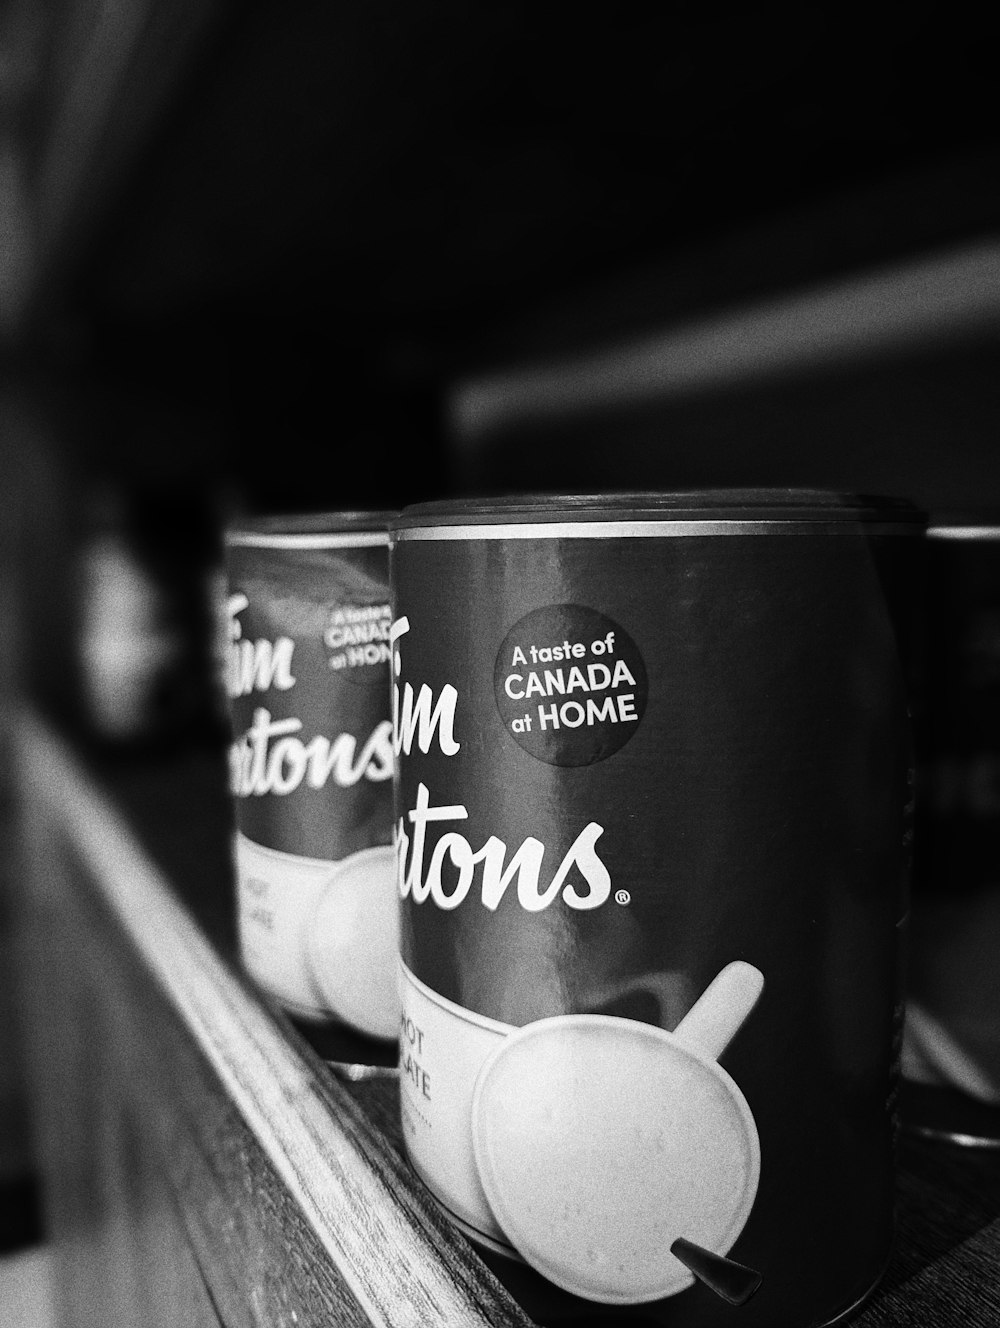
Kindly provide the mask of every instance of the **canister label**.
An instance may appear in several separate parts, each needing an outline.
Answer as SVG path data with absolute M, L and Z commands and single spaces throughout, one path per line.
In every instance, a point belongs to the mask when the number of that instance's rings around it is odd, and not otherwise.
M 416 1168 L 449 1215 L 484 1246 L 520 1256 L 571 1294 L 604 1304 L 662 1304 L 704 1293 L 681 1255 L 692 1242 L 757 1271 L 761 1289 L 740 1313 L 745 1323 L 817 1321 L 845 1310 L 876 1281 L 891 1239 L 899 921 L 905 905 L 912 764 L 906 685 L 885 586 L 895 552 L 858 531 L 715 538 L 555 539 L 407 538 L 404 528 L 393 545 L 392 693 L 396 765 L 395 844 L 401 915 L 401 1103 L 406 1146 Z M 823 1249 L 850 1249 L 835 1277 Z M 715 1323 L 712 1299 L 691 1322 Z
M 361 532 L 307 537 L 232 537 L 227 545 L 228 578 L 226 683 L 234 732 L 229 755 L 230 781 L 236 808 L 239 936 L 245 967 L 291 1011 L 307 1019 L 335 1019 L 364 1034 L 394 1039 L 399 1015 L 395 973 L 398 929 L 391 842 L 393 756 L 388 694 L 390 613 L 387 578 L 387 533 Z

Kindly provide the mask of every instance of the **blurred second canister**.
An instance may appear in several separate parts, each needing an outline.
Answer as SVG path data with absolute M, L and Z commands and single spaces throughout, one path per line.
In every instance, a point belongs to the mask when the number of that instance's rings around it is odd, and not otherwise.
M 392 1047 L 398 1029 L 396 966 L 398 936 L 392 847 L 392 743 L 389 693 L 388 513 L 366 511 L 260 517 L 226 530 L 225 681 L 231 719 L 230 782 L 234 800 L 239 939 L 245 970 L 291 1014 L 316 1027 L 329 1025 Z
M 962 1143 L 995 1145 L 1000 1138 L 1000 894 L 1000 510 L 935 513 L 927 533 L 926 656 L 918 729 L 917 847 L 908 960 L 908 1005 L 903 1067 L 908 1083 L 904 1121 L 922 1133 L 943 1134 Z

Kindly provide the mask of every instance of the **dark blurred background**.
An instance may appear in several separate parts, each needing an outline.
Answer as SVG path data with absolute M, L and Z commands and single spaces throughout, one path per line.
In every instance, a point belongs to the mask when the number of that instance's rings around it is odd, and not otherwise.
M 86 470 L 138 485 L 217 486 L 237 502 L 265 508 L 400 504 L 444 491 L 789 481 L 908 491 L 924 504 L 978 502 L 993 493 L 1000 474 L 991 463 L 998 405 L 993 362 L 1000 312 L 998 149 L 991 41 L 964 8 L 936 3 L 744 7 L 619 5 L 603 11 L 517 3 L 327 5 L 133 0 L 110 10 L 84 0 L 5 0 L 0 9 L 0 168 L 5 392 L 22 393 Z
M 1000 181 L 994 44 L 978 20 L 956 4 L 596 7 L 432 0 L 421 5 L 203 0 L 0 0 L 0 585 L 0 702 L 6 715 L 23 686 L 72 719 L 79 707 L 80 568 L 101 537 L 122 536 L 155 592 L 193 602 L 213 566 L 219 524 L 234 512 L 394 506 L 459 493 L 725 484 L 809 484 L 900 494 L 936 512 L 999 508 Z M 5 990 L 4 859 L 0 858 L 0 1184 L 31 1184 L 13 1005 Z M 205 715 L 180 701 L 176 712 L 196 726 Z

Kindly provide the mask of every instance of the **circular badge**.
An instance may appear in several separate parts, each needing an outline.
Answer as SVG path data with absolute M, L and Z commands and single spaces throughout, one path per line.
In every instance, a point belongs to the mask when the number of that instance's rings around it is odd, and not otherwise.
M 497 707 L 504 726 L 522 749 L 548 764 L 563 767 L 587 766 L 610 756 L 622 748 L 636 730 L 644 714 L 648 692 L 646 669 L 636 644 L 620 625 L 593 609 L 575 604 L 558 604 L 537 609 L 521 618 L 506 636 L 495 662 L 494 684 Z

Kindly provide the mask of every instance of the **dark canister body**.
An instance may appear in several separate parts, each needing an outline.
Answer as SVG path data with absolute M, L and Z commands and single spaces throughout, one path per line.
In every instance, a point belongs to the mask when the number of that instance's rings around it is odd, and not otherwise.
M 919 893 L 969 896 L 985 888 L 1000 891 L 1000 514 L 935 519 L 927 531 L 925 684 L 918 728 L 919 787 L 918 818 L 922 849 L 915 876 L 915 888 Z
M 226 683 L 233 730 L 229 769 L 235 804 L 239 935 L 245 968 L 292 1013 L 312 1022 L 334 1021 L 371 1038 L 394 1041 L 398 1016 L 395 969 L 396 930 L 391 841 L 393 764 L 389 699 L 388 512 L 348 512 L 259 519 L 226 531 Z
M 1000 511 L 935 514 L 928 529 L 924 604 L 926 645 L 917 729 L 916 872 L 908 954 L 908 1011 L 903 1066 L 908 1085 L 904 1123 L 926 1133 L 946 1135 L 961 1143 L 995 1146 L 1000 1137 L 1000 894 Z
M 664 1219 L 654 1244 L 680 1235 L 760 1273 L 758 1292 L 739 1311 L 740 1322 L 772 1328 L 833 1321 L 873 1287 L 889 1253 L 892 1235 L 895 1111 L 901 1021 L 900 932 L 908 893 L 913 780 L 906 656 L 914 554 L 924 520 L 908 503 L 787 490 L 481 500 L 410 507 L 391 522 L 396 841 L 401 900 L 402 1118 L 410 1160 L 451 1217 L 488 1252 L 523 1259 L 540 1273 L 535 1289 L 558 1287 L 566 1319 L 606 1307 L 644 1322 L 708 1326 L 731 1321 L 733 1310 L 682 1265 L 666 1255 L 662 1269 L 629 1268 L 630 1253 Z M 512 1285 L 531 1285 L 535 1273 L 500 1258 Z

